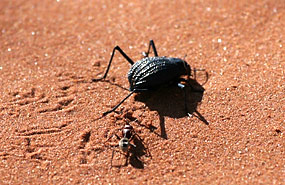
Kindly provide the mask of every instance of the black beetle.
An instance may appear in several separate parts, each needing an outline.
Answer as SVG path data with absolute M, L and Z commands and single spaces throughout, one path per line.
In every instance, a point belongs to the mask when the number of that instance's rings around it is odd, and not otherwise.
M 107 69 L 103 77 L 95 79 L 92 79 L 93 82 L 102 80 L 106 78 L 110 68 L 110 66 L 116 50 L 120 52 L 123 56 L 132 66 L 128 73 L 128 78 L 130 85 L 130 93 L 119 103 L 115 107 L 110 110 L 103 113 L 103 117 L 104 116 L 114 111 L 128 98 L 134 93 L 147 91 L 155 89 L 160 86 L 164 84 L 171 83 L 175 83 L 182 89 L 184 89 L 185 103 L 185 108 L 187 115 L 192 116 L 188 111 L 186 104 L 186 96 L 185 85 L 180 82 L 188 82 L 191 74 L 191 69 L 187 62 L 179 58 L 161 57 L 158 56 L 154 42 L 151 39 L 150 41 L 147 53 L 143 53 L 144 58 L 134 63 L 132 59 L 130 59 L 118 45 L 113 50 Z M 155 56 L 153 57 L 148 57 L 151 46 Z M 184 74 L 188 78 L 181 78 Z

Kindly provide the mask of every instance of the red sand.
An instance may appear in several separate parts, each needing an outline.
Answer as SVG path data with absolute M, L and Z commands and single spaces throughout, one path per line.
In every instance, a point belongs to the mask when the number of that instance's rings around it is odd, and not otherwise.
M 285 4 L 284 0 L 260 1 L 177 1 L 172 3 L 168 1 L 130 1 L 123 3 L 112 1 L 71 1 L 1 0 L 0 5 L 0 57 L 0 122 L 1 128 L 0 151 L 0 184 L 63 184 L 67 183 L 122 184 L 267 184 L 285 184 L 284 120 L 285 88 L 284 74 L 285 62 Z M 112 49 L 118 44 L 134 61 L 142 58 L 141 52 L 146 50 L 150 39 L 155 40 L 159 56 L 184 57 L 193 68 L 203 68 L 209 72 L 209 81 L 203 85 L 203 73 L 199 73 L 197 80 L 205 89 L 204 94 L 191 92 L 187 95 L 189 100 L 188 105 L 200 113 L 202 120 L 195 117 L 189 118 L 184 115 L 182 91 L 177 88 L 162 89 L 142 97 L 134 96 L 127 100 L 117 111 L 101 119 L 97 119 L 102 113 L 118 103 L 129 91 L 119 87 L 129 88 L 126 75 L 130 66 L 123 58 L 116 55 L 107 81 L 103 82 L 91 83 L 91 79 L 102 75 L 108 63 Z M 143 139 L 143 143 L 136 139 L 138 159 L 131 157 L 127 166 L 109 168 L 115 139 L 104 143 L 112 133 L 121 133 L 117 130 L 130 121 L 136 132 Z M 125 157 L 116 151 L 113 162 L 117 165 L 123 164 Z M 143 147 L 147 148 L 152 157 L 147 156 Z

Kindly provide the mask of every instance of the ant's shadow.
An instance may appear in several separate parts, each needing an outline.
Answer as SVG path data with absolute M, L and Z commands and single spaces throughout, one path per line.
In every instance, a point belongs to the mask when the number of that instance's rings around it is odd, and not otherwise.
M 151 157 L 151 155 L 148 149 L 142 141 L 141 139 L 136 136 L 135 136 L 133 140 L 134 144 L 137 147 L 130 150 L 130 155 L 129 162 L 134 168 L 143 169 L 144 167 L 144 163 L 141 159 L 142 156 L 146 156 Z
M 144 169 L 144 162 L 141 158 L 144 156 L 151 157 L 151 155 L 148 149 L 145 145 L 141 139 L 141 138 L 136 135 L 135 135 L 133 139 L 133 144 L 135 145 L 135 149 L 134 147 L 130 147 L 128 153 L 125 157 L 126 157 L 126 160 L 124 165 L 120 164 L 114 165 L 111 166 L 114 167 L 121 168 L 128 165 L 129 164 L 133 167 L 139 169 Z M 115 152 L 117 153 L 121 153 L 120 155 L 122 155 L 122 153 L 119 151 Z
M 153 132 L 163 137 L 161 138 L 167 139 L 167 136 L 165 126 L 165 116 L 173 118 L 181 118 L 187 116 L 185 110 L 185 101 L 184 94 L 183 90 L 174 85 L 169 85 L 160 88 L 154 91 L 141 93 L 136 94 L 135 100 L 145 103 L 151 110 L 157 111 L 159 115 L 161 132 L 160 134 Z M 209 124 L 205 118 L 197 111 L 198 104 L 202 101 L 204 90 L 205 90 L 196 80 L 190 79 L 191 87 L 186 86 L 186 103 L 189 113 L 198 118 L 207 125 Z M 157 128 L 153 126 L 150 130 L 153 131 Z

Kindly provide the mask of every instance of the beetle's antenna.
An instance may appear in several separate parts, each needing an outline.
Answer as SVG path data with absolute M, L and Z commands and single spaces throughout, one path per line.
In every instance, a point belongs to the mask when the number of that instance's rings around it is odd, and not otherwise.
M 195 68 L 193 70 L 194 72 L 193 77 L 196 81 L 196 72 L 199 71 L 205 71 L 206 79 L 205 81 L 202 85 L 206 84 L 209 78 L 209 76 L 208 72 L 204 69 L 198 68 L 199 69 Z
M 188 82 L 191 74 L 191 68 L 190 67 L 187 63 L 185 59 L 186 59 L 187 55 L 186 53 L 183 59 L 183 63 L 184 67 L 187 72 L 187 80 Z

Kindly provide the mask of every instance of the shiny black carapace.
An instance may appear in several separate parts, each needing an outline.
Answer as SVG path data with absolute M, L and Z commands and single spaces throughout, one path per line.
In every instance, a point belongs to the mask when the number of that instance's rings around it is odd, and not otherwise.
M 157 88 L 162 85 L 170 83 L 176 83 L 180 88 L 184 90 L 185 100 L 185 110 L 187 115 L 190 115 L 186 105 L 186 98 L 185 85 L 180 82 L 188 82 L 191 74 L 191 69 L 187 62 L 182 59 L 178 58 L 164 57 L 159 57 L 153 40 L 150 41 L 147 53 L 143 53 L 144 58 L 134 63 L 133 60 L 128 57 L 122 49 L 118 45 L 114 48 L 106 71 L 103 77 L 94 79 L 91 80 L 94 82 L 106 79 L 110 66 L 116 50 L 120 52 L 123 57 L 132 65 L 128 73 L 128 79 L 130 86 L 130 93 L 119 103 L 115 107 L 110 110 L 103 113 L 103 117 L 104 116 L 114 111 L 128 98 L 134 93 L 142 92 L 152 90 Z M 151 48 L 152 47 L 154 53 L 154 57 L 148 57 Z M 186 78 L 182 78 L 182 76 L 186 76 Z

